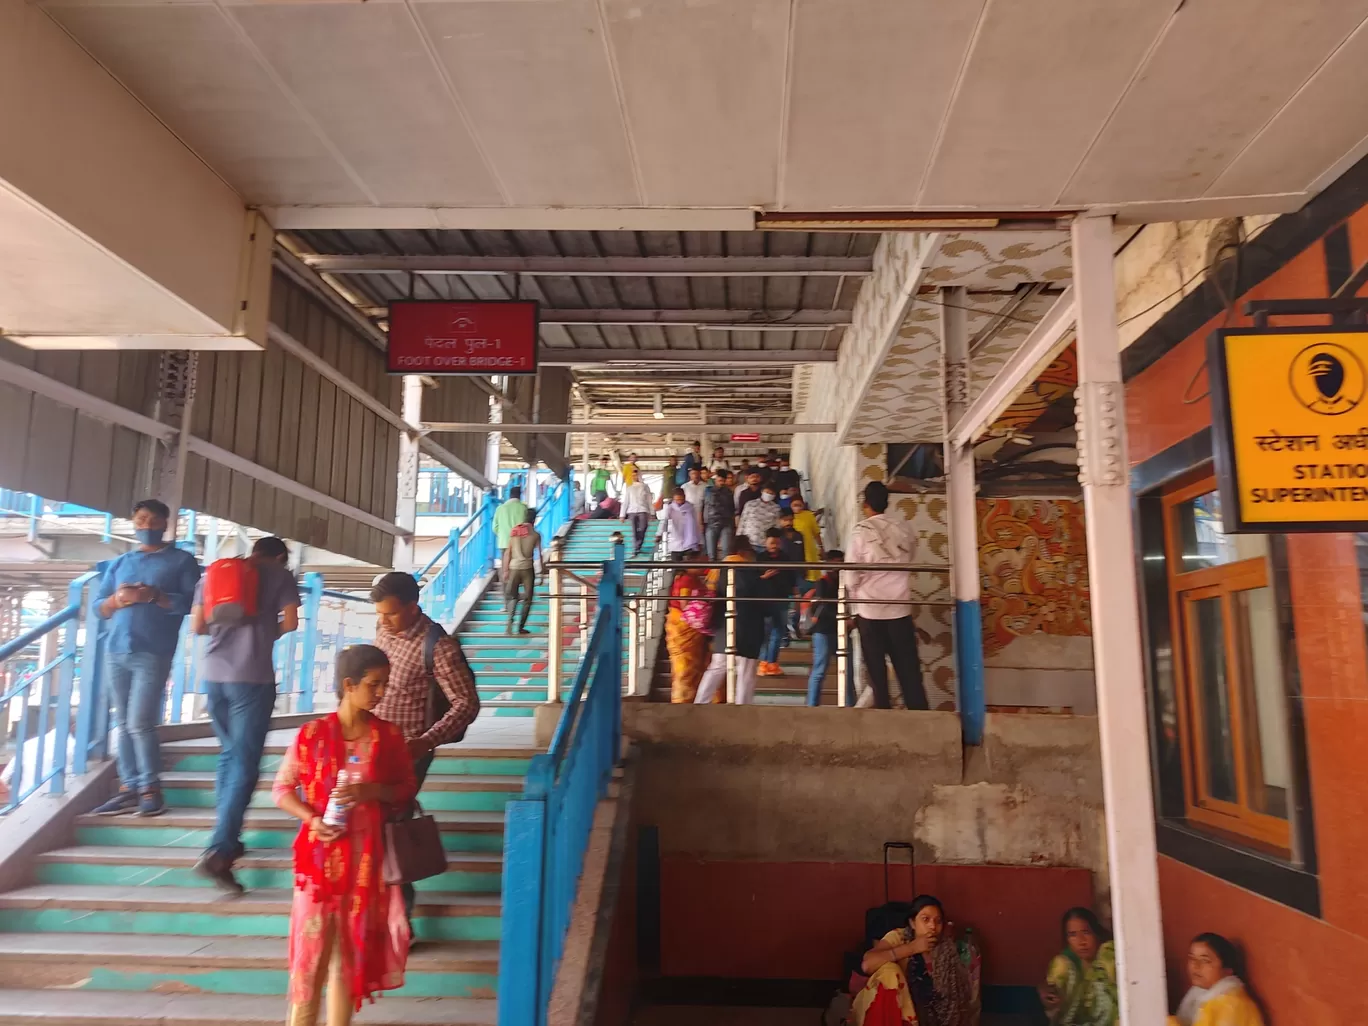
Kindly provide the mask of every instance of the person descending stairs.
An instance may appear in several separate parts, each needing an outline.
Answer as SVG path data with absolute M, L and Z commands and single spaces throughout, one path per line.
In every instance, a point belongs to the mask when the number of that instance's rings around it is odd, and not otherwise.
M 293 845 L 299 822 L 273 806 L 270 785 L 297 727 L 271 730 L 241 838 L 247 851 L 234 868 L 247 893 L 235 898 L 207 885 L 194 867 L 214 828 L 214 785 L 219 743 L 211 737 L 162 743 L 165 813 L 158 818 L 78 816 L 68 836 L 33 856 L 30 876 L 0 894 L 0 1024 L 213 1026 L 277 1024 L 285 1019 L 288 980 L 286 943 L 293 884 Z M 521 792 L 529 760 L 535 754 L 528 717 L 546 696 L 548 589 L 544 579 L 537 586 L 528 636 L 508 638 L 501 591 L 490 590 L 457 631 L 476 676 L 483 709 L 461 743 L 439 746 L 419 798 L 436 821 L 449 859 L 446 873 L 418 883 L 413 925 L 416 944 L 408 960 L 405 984 L 356 1014 L 360 1026 L 494 1026 L 498 985 L 504 805 Z M 599 562 L 611 556 L 616 521 L 574 522 L 564 549 L 565 560 Z M 565 680 L 570 681 L 579 661 L 578 601 L 566 603 Z M 629 587 L 640 587 L 645 574 L 629 574 Z M 647 545 L 655 546 L 654 521 Z
M 550 606 L 548 574 L 540 574 L 537 581 L 527 625 L 528 635 L 509 635 L 507 628 L 509 618 L 502 590 L 495 587 L 486 592 L 459 629 L 458 636 L 475 676 L 483 709 L 495 716 L 530 717 L 547 696 L 548 631 Z M 562 548 L 563 561 L 598 564 L 612 557 L 613 535 L 626 533 L 626 524 L 615 520 L 574 520 Z M 570 597 L 563 605 L 562 693 L 568 692 L 581 655 L 580 602 Z M 642 559 L 655 550 L 660 527 L 659 520 L 650 520 Z M 625 588 L 630 592 L 640 588 L 645 574 L 629 570 L 625 576 Z M 597 578 L 597 571 L 583 570 L 575 572 L 589 580 Z M 549 559 L 550 544 L 548 540 L 546 551 Z

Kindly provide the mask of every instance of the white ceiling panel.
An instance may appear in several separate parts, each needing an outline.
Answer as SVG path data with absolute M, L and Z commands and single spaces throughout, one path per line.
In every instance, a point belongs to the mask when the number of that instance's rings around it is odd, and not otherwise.
M 1368 23 L 1363 23 L 1306 86 L 1286 105 L 1216 181 L 1209 191 L 1213 196 L 1236 196 L 1265 191 L 1299 192 L 1308 188 L 1327 168 L 1359 146 L 1368 133 L 1363 114 L 1368 107 Z
M 743 206 L 774 203 L 780 142 L 790 0 L 602 0 L 627 104 L 630 131 L 634 137 L 647 204 L 660 205 Z
M 1051 207 L 1177 5 L 1177 0 L 1043 0 L 991 0 L 940 147 L 916 206 Z
M 414 5 L 514 205 L 633 205 L 641 202 L 635 187 L 625 128 L 594 0 L 539 0 L 511 3 L 501 2 L 419 3 Z
M 334 204 L 363 202 L 367 199 L 250 52 L 231 23 L 214 6 L 179 4 L 163 6 L 64 6 L 48 12 L 172 130 L 250 202 L 270 205 L 309 202 Z
M 406 5 L 393 3 L 308 3 L 232 6 L 229 11 L 381 205 L 496 205 L 504 201 Z
M 797 0 L 792 62 L 788 138 L 781 206 L 797 209 L 912 205 L 968 44 L 984 0 L 907 0 L 893 5 L 882 0 Z
M 1238 154 L 1368 13 L 1368 0 L 1201 0 L 1184 4 L 1060 200 L 1065 205 L 1182 198 L 1203 194 Z

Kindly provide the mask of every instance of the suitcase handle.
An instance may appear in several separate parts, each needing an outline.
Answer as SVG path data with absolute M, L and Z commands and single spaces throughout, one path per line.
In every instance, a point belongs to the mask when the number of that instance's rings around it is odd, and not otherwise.
M 915 873 L 915 850 L 912 843 L 903 841 L 888 841 L 883 843 L 883 861 L 885 892 L 885 903 L 891 901 L 889 881 L 889 855 L 890 849 L 898 849 L 905 850 L 909 853 L 912 888 L 912 897 L 916 896 Z

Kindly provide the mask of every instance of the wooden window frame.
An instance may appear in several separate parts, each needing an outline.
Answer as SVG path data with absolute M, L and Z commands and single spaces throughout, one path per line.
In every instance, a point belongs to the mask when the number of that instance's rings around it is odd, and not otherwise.
M 1248 805 L 1250 766 L 1259 767 L 1257 726 L 1247 733 L 1245 724 L 1254 703 L 1248 656 L 1240 642 L 1235 605 L 1239 592 L 1271 586 L 1268 555 L 1177 573 L 1173 568 L 1182 566 L 1182 546 L 1177 531 L 1177 509 L 1198 496 L 1217 490 L 1215 477 L 1207 470 L 1195 479 L 1164 492 L 1161 498 L 1166 556 L 1170 618 L 1186 817 L 1190 822 L 1240 840 L 1281 857 L 1292 857 L 1291 809 L 1287 819 L 1256 811 Z M 1188 642 L 1192 632 L 1189 614 L 1196 600 L 1220 598 L 1228 682 L 1236 799 L 1234 803 L 1212 796 L 1207 784 L 1201 699 L 1196 688 L 1198 651 Z

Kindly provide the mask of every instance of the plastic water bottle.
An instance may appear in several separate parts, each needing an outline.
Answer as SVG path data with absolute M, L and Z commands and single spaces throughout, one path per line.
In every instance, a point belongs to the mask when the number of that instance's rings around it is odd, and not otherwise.
M 323 817 L 323 822 L 326 826 L 339 829 L 345 829 L 348 819 L 348 809 L 341 804 L 338 797 L 338 790 L 345 785 L 358 782 L 360 778 L 359 757 L 353 754 L 349 757 L 347 766 L 339 772 L 338 781 L 331 795 Z

